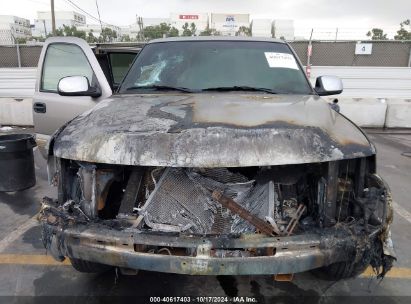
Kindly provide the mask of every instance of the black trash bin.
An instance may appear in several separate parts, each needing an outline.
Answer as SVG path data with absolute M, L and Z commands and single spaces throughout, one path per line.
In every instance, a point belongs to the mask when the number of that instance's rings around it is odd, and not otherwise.
M 34 165 L 33 148 L 37 145 L 32 134 L 8 134 L 6 135 L 0 135 L 0 192 L 20 191 L 34 186 L 36 182 Z

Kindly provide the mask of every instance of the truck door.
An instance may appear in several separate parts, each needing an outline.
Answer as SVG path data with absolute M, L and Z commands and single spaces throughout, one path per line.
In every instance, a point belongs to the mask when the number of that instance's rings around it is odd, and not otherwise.
M 112 91 L 108 82 L 96 58 L 89 45 L 83 39 L 72 37 L 54 37 L 47 39 L 43 47 L 39 60 L 35 90 L 33 101 L 33 114 L 34 126 L 37 142 L 40 148 L 44 147 L 51 135 L 66 122 L 96 105 L 99 101 L 112 95 Z M 60 79 L 70 76 L 85 76 L 88 80 L 90 85 L 98 87 L 101 95 L 97 97 L 85 96 L 61 96 L 57 89 Z

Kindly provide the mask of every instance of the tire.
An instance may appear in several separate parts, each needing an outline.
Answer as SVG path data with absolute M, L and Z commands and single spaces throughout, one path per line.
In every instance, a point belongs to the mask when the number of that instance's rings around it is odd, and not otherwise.
M 368 263 L 361 263 L 361 264 L 349 262 L 339 262 L 314 270 L 313 273 L 317 276 L 324 279 L 329 280 L 335 281 L 343 279 L 353 278 L 359 275 L 364 272 L 368 265 Z
M 75 269 L 80 272 L 85 273 L 103 273 L 108 271 L 114 267 L 108 265 L 92 262 L 74 258 L 70 258 L 70 261 L 74 269 Z

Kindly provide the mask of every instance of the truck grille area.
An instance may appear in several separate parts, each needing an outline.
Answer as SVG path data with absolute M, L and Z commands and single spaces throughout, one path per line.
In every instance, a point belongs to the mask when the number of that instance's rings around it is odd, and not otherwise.
M 175 168 L 166 168 L 156 185 L 154 190 L 150 195 L 140 213 L 144 215 L 145 224 L 155 230 L 183 232 L 181 231 L 187 231 L 200 234 L 219 234 L 232 232 L 232 225 L 234 222 L 234 215 L 228 210 L 213 200 L 211 196 L 211 191 L 218 190 L 224 192 L 226 195 L 240 203 L 245 201 L 253 186 L 254 181 L 250 181 L 240 174 L 233 173 L 224 168 L 199 170 Z

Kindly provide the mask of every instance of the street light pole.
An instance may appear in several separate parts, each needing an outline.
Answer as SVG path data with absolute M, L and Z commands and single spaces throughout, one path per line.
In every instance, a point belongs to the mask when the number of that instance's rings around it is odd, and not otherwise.
M 54 0 L 51 0 L 51 15 L 52 27 L 52 31 L 54 37 L 56 35 L 56 31 L 55 16 L 54 4 Z

